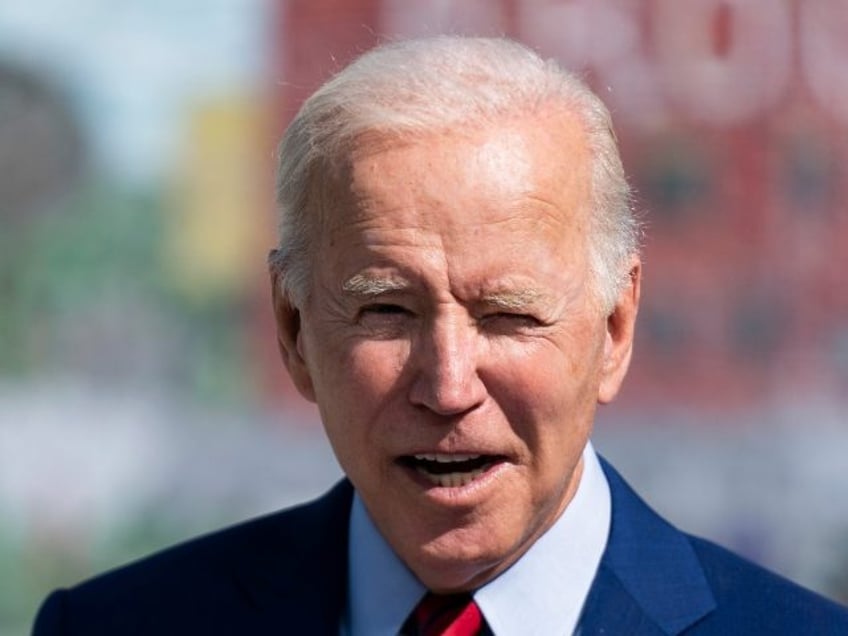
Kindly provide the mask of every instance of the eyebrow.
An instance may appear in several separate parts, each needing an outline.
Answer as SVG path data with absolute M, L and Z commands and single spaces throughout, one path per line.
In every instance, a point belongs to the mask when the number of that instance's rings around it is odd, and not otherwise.
M 342 284 L 342 290 L 353 295 L 364 297 L 375 297 L 386 293 L 407 290 L 410 286 L 409 281 L 400 277 L 393 276 L 389 277 L 381 276 L 373 276 L 365 274 L 356 274 Z
M 402 277 L 394 276 L 377 276 L 365 274 L 356 274 L 342 284 L 343 291 L 352 295 L 367 298 L 376 297 L 388 293 L 408 290 L 411 285 L 409 281 Z M 532 288 L 526 289 L 494 291 L 484 293 L 479 300 L 480 304 L 507 311 L 524 311 L 546 295 L 542 292 Z
M 545 295 L 541 291 L 534 289 L 523 289 L 519 290 L 509 290 L 486 293 L 481 299 L 482 303 L 486 305 L 505 310 L 515 311 L 526 309 Z

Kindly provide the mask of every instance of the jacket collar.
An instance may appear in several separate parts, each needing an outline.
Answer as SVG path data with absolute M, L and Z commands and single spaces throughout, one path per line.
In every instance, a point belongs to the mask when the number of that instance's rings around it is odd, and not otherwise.
M 255 537 L 251 546 L 240 554 L 240 562 L 233 564 L 236 582 L 249 606 L 258 611 L 255 631 L 245 633 L 279 633 L 338 634 L 340 620 L 346 600 L 348 531 L 353 489 L 348 480 L 343 480 L 318 500 L 274 515 L 261 524 L 262 532 Z
M 579 633 L 678 634 L 712 611 L 716 603 L 697 557 L 687 537 L 653 512 L 606 461 L 600 459 L 612 494 L 612 520 L 609 541 L 585 605 Z M 346 596 L 348 527 L 353 490 L 348 480 L 344 480 L 316 502 L 276 515 L 266 523 L 251 550 L 236 564 L 237 582 L 249 604 L 259 610 L 269 625 L 283 626 L 292 633 L 337 634 Z
M 713 610 L 716 604 L 701 565 L 686 535 L 670 525 L 649 508 L 606 461 L 600 460 L 609 483 L 612 497 L 612 522 L 608 544 L 585 606 L 581 623 L 581 634 L 604 633 L 653 633 L 678 634 Z

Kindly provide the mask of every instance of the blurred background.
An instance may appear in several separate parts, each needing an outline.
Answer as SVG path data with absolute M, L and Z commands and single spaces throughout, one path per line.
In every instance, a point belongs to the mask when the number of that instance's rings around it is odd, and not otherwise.
M 356 54 L 388 38 L 449 32 L 514 36 L 586 77 L 612 109 L 627 168 L 647 224 L 643 302 L 634 364 L 621 399 L 601 412 L 595 444 L 660 511 L 682 528 L 713 538 L 833 598 L 848 602 L 848 217 L 848 4 L 837 0 L 439 0 L 427 3 L 410 0 L 4 0 L 0 5 L 0 634 L 26 634 L 39 601 L 51 590 L 191 536 L 319 494 L 340 476 L 313 409 L 296 397 L 277 358 L 263 262 L 274 237 L 273 156 L 277 139 L 304 97 Z

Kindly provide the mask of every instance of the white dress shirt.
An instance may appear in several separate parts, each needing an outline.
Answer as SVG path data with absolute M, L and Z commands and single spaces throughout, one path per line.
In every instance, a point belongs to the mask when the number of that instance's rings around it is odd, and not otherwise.
M 528 550 L 516 563 L 492 581 L 475 591 L 473 596 L 495 636 L 568 635 L 574 632 L 606 545 L 610 527 L 611 501 L 609 486 L 590 442 L 583 451 L 584 467 L 580 482 L 572 500 L 559 518 Z M 355 494 L 350 518 L 348 596 L 340 633 L 350 636 L 389 636 L 397 633 L 412 610 L 426 592 L 426 588 L 394 553 L 374 525 L 359 496 Z

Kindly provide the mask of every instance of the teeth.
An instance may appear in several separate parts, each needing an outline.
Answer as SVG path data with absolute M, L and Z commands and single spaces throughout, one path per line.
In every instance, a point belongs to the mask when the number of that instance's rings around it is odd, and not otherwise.
M 422 454 L 417 454 L 413 456 L 419 460 L 435 461 L 440 463 L 463 462 L 479 458 L 482 455 L 476 454 L 458 454 L 430 453 L 426 453 Z
M 461 487 L 471 483 L 474 479 L 483 474 L 484 470 L 483 468 L 461 473 L 457 472 L 442 474 L 433 474 L 418 466 L 417 472 L 425 477 L 434 485 L 444 487 Z

